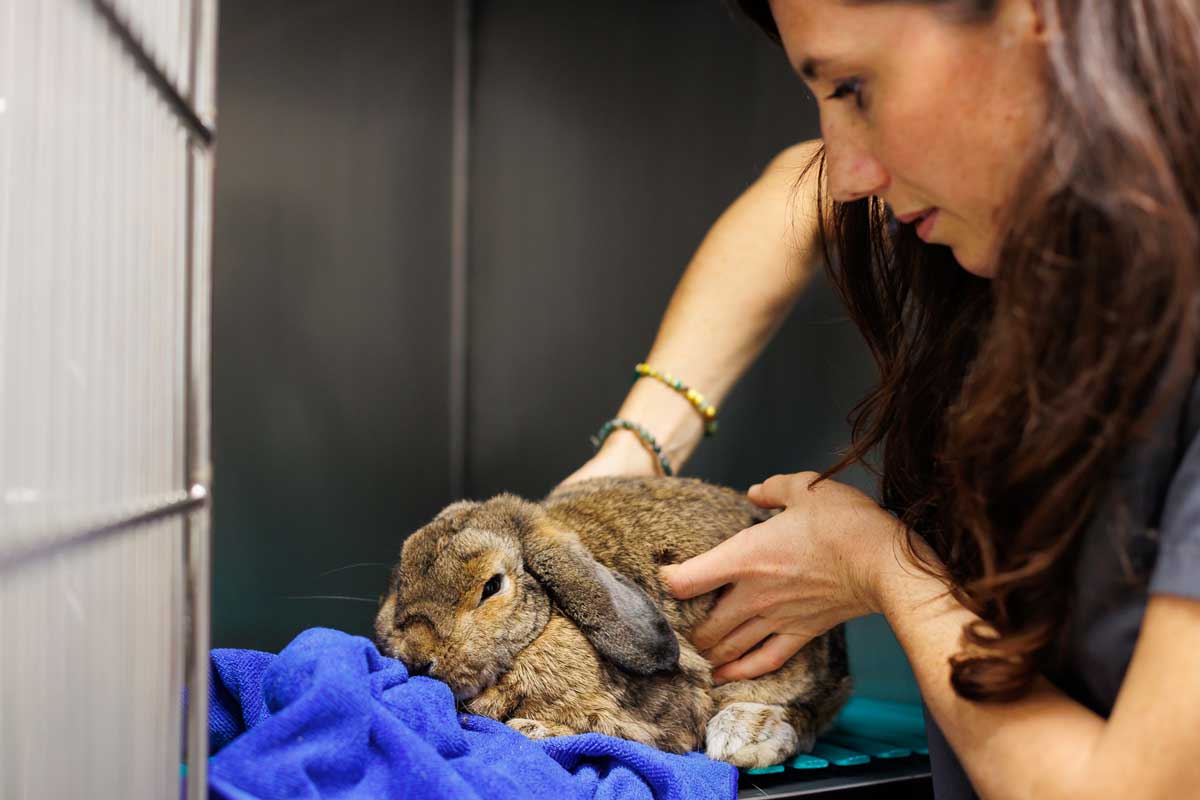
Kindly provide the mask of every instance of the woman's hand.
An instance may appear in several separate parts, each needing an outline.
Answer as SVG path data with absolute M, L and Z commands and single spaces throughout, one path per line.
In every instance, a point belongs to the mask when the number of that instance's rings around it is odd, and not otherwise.
M 691 640 L 718 669 L 714 674 L 715 682 L 748 679 L 776 670 L 808 642 L 841 622 L 879 610 L 875 581 L 885 568 L 903 531 L 900 523 L 863 492 L 829 479 L 810 488 L 818 473 L 808 472 L 789 475 L 777 475 L 750 489 L 748 497 L 762 507 L 786 509 L 768 521 L 743 530 L 711 550 L 681 564 L 663 567 L 661 575 L 676 598 L 685 599 L 728 585 L 709 617 L 692 631 Z

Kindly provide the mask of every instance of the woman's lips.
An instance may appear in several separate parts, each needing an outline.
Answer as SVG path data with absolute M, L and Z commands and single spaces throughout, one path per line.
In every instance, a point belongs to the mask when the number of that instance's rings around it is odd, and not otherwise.
M 927 242 L 939 213 L 939 209 L 935 207 L 929 207 L 912 213 L 894 215 L 895 220 L 903 224 L 917 223 L 916 232 L 919 238 Z
M 904 224 L 910 224 L 935 210 L 935 207 L 927 207 L 914 212 L 902 214 L 894 214 L 896 220 Z
M 939 209 L 935 209 L 927 213 L 920 221 L 916 230 L 917 236 L 928 244 L 933 228 L 940 213 Z

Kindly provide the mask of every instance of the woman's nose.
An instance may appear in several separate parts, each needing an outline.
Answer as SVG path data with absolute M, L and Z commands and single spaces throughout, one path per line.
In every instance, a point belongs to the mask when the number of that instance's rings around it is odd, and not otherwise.
M 866 150 L 845 144 L 831 145 L 827 140 L 826 152 L 829 186 L 833 201 L 844 203 L 850 202 L 870 196 L 882 194 L 890 184 L 890 175 L 881 162 Z

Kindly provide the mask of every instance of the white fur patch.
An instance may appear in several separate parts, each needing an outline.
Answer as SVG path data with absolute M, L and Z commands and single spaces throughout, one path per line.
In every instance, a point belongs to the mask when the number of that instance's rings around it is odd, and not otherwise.
M 794 729 L 786 720 L 784 707 L 750 702 L 736 702 L 725 707 L 708 721 L 706 732 L 706 754 L 711 758 L 728 762 L 740 767 L 751 768 L 765 767 L 781 763 L 796 753 L 799 743 Z
M 506 724 L 531 739 L 539 739 L 548 738 L 551 734 L 544 724 L 535 720 L 523 718 L 514 718 L 507 721 Z

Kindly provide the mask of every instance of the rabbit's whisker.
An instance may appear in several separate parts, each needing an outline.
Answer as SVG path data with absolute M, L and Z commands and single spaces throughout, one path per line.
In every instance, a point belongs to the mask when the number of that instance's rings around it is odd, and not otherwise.
M 342 600 L 364 602 L 375 604 L 379 603 L 377 599 L 359 597 L 336 595 L 308 595 L 306 596 L 286 596 L 285 599 L 296 600 Z
M 345 570 L 368 566 L 381 567 L 385 569 L 390 569 L 391 565 L 381 562 L 360 562 L 335 568 L 321 573 L 315 577 L 319 578 Z

